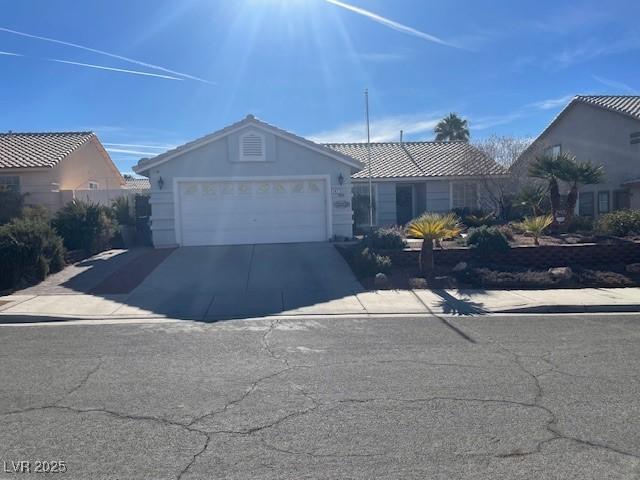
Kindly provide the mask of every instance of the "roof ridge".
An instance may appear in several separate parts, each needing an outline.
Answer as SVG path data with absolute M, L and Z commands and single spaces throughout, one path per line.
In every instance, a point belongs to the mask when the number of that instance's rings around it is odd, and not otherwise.
M 420 140 L 418 141 L 403 141 L 373 142 L 369 142 L 370 145 L 394 145 L 415 144 L 461 144 L 470 143 L 465 141 L 459 140 L 450 141 L 436 140 Z M 324 142 L 319 145 L 367 145 L 368 142 Z
M 0 135 L 5 136 L 13 135 L 30 136 L 65 135 L 95 135 L 95 132 L 91 131 L 54 131 L 32 132 L 20 132 L 10 131 L 8 132 L 0 132 Z
M 581 97 L 588 97 L 605 98 L 609 98 L 613 97 L 620 98 L 636 98 L 640 97 L 640 95 L 612 94 L 605 95 L 601 94 L 578 94 L 574 97 L 578 98 Z

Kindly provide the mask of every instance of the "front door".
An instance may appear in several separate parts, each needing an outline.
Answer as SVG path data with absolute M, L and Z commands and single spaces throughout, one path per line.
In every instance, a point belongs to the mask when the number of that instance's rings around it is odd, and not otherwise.
M 396 202 L 397 224 L 400 225 L 405 225 L 413 219 L 413 185 L 396 185 Z

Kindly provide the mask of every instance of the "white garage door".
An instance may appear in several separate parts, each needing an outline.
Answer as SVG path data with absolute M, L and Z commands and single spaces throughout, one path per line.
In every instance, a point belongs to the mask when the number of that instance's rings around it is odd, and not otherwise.
M 178 181 L 177 198 L 178 217 L 176 221 L 179 243 L 186 246 L 323 241 L 328 239 L 327 218 L 327 180 L 314 178 L 304 179 L 274 179 L 262 178 L 230 181 L 212 180 Z

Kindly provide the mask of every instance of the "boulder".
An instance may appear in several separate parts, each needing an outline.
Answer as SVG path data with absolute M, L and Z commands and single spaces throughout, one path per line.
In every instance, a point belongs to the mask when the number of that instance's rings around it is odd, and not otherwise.
M 626 272 L 634 274 L 640 274 L 640 263 L 633 263 L 626 265 L 625 270 L 627 271 Z
M 411 289 L 425 289 L 428 287 L 426 279 L 417 277 L 415 278 L 410 278 L 409 281 L 409 285 Z
M 454 272 L 460 272 L 465 271 L 468 267 L 468 266 L 467 262 L 462 261 L 458 263 L 452 268 L 453 273 Z
M 388 286 L 388 278 L 386 274 L 382 273 L 378 273 L 375 275 L 374 282 L 374 286 L 378 288 L 383 288 Z
M 566 280 L 570 279 L 573 275 L 573 270 L 569 267 L 553 267 L 548 270 L 549 274 L 553 277 L 560 280 Z

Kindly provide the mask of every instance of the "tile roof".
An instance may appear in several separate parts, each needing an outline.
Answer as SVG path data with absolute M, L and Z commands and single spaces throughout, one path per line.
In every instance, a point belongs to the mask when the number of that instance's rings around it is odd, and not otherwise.
M 125 178 L 125 188 L 133 191 L 137 193 L 149 193 L 151 187 L 150 184 L 150 180 L 147 178 Z
M 447 142 L 430 141 L 426 142 L 400 142 L 371 143 L 371 170 L 372 178 L 444 177 L 453 176 L 477 176 L 491 174 L 499 175 L 507 173 L 502 167 L 477 148 L 467 142 Z M 357 159 L 365 164 L 365 168 L 353 175 L 353 179 L 368 178 L 367 159 L 367 143 L 339 143 L 324 145 L 329 148 Z
M 640 96 L 605 95 L 579 95 L 574 98 L 574 100 L 590 104 L 630 116 L 637 119 L 640 119 Z
M 74 151 L 90 139 L 96 135 L 91 132 L 46 132 L 42 133 L 0 133 L 0 168 L 52 168 L 61 160 Z

